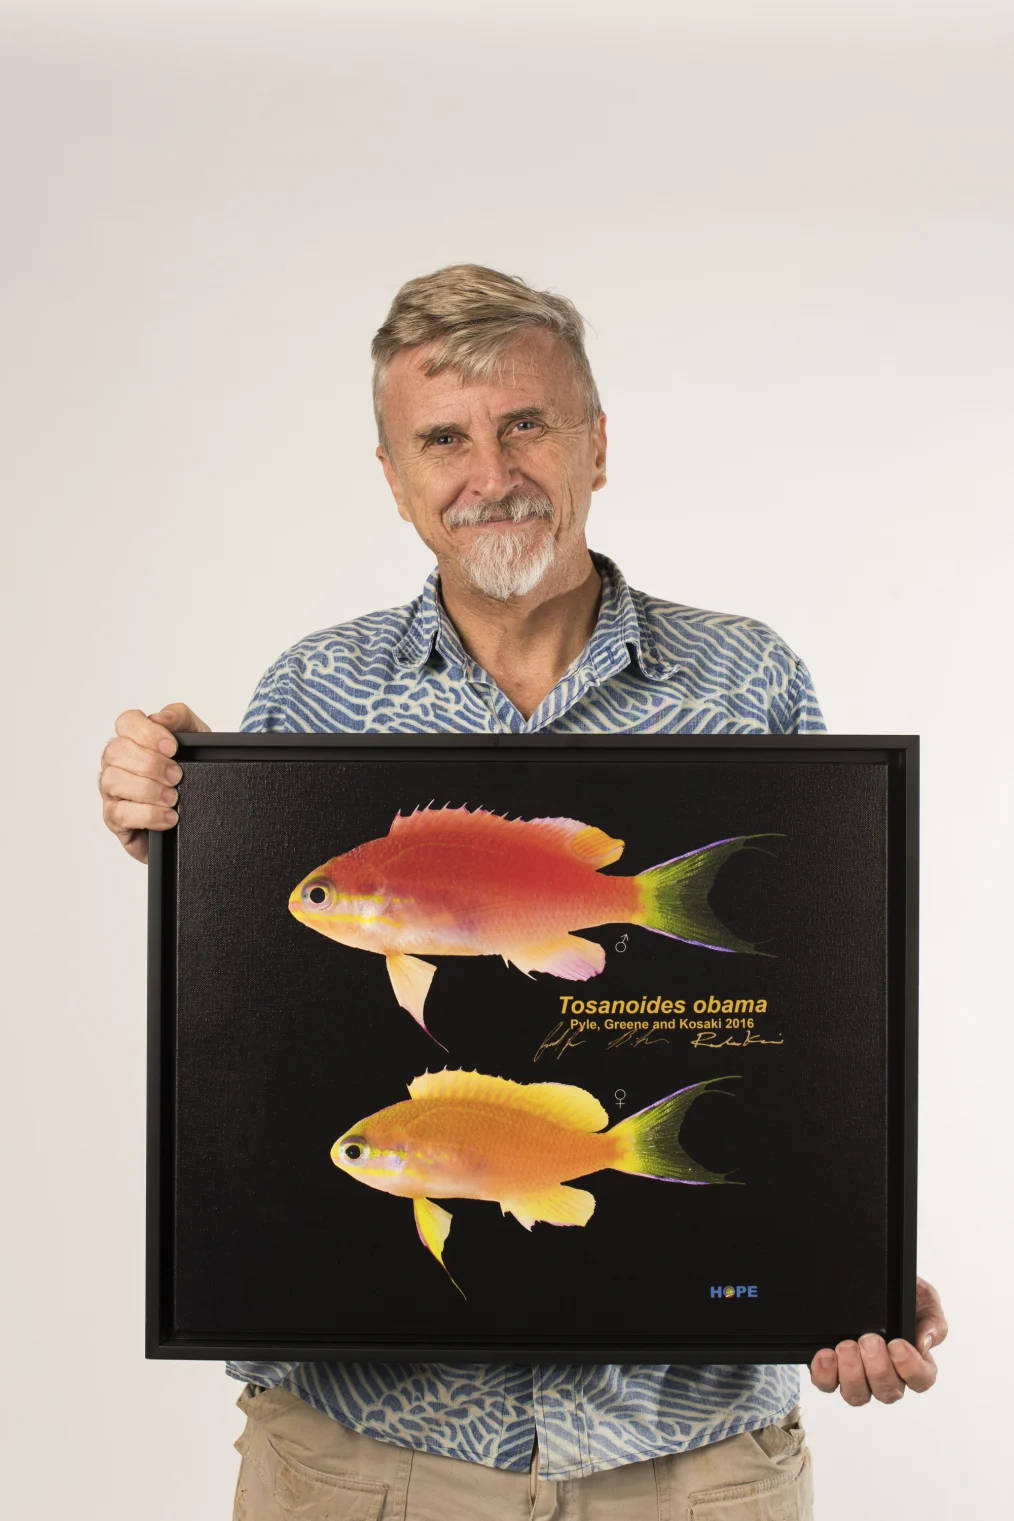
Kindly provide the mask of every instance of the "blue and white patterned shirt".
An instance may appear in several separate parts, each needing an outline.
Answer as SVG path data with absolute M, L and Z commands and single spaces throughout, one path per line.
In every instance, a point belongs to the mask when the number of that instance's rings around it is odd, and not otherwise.
M 593 637 L 527 721 L 464 649 L 440 602 L 436 570 L 414 601 L 311 634 L 278 658 L 260 682 L 241 726 L 245 732 L 522 733 L 608 732 L 756 734 L 822 732 L 825 726 L 806 667 L 769 627 L 752 619 L 696 609 L 631 590 L 612 560 L 593 553 L 603 586 Z M 227 1365 L 232 1376 L 267 1387 L 280 1385 L 355 1431 L 399 1445 L 509 1470 L 526 1471 L 537 1439 L 543 1478 L 560 1481 L 688 1449 L 775 1422 L 799 1401 L 798 1369 L 784 1365 L 540 1365 L 237 1362 Z

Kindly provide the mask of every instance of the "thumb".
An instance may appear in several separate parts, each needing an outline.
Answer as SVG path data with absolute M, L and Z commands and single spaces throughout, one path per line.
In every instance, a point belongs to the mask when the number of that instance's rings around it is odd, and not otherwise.
M 211 732 L 210 727 L 194 713 L 186 704 L 180 702 L 167 705 L 160 710 L 149 715 L 151 720 L 164 726 L 174 732 Z
M 946 1322 L 932 1321 L 919 1328 L 916 1339 L 918 1350 L 925 1357 L 929 1357 L 930 1349 L 943 1341 L 947 1333 Z
M 916 1309 L 916 1344 L 919 1352 L 925 1356 L 931 1347 L 938 1345 L 945 1339 L 948 1333 L 948 1326 L 939 1294 L 933 1286 L 922 1278 L 917 1278 Z

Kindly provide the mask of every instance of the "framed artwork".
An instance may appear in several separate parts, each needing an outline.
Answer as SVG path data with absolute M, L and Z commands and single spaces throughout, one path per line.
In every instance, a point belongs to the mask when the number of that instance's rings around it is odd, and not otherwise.
M 818 1348 L 869 1330 L 912 1338 L 915 1314 L 917 739 L 880 737 L 186 735 L 180 736 L 180 825 L 151 839 L 147 1354 L 156 1357 L 328 1360 L 807 1362 Z

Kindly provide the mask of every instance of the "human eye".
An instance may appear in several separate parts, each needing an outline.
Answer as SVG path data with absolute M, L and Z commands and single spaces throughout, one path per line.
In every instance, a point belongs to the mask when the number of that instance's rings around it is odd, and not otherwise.
M 518 431 L 524 430 L 523 436 L 532 436 L 531 430 L 537 431 L 543 426 L 540 420 L 535 418 L 523 418 L 515 421 L 513 428 Z

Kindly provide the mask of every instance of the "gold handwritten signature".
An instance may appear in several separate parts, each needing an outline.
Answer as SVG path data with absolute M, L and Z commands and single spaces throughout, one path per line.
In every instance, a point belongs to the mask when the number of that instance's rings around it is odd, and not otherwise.
M 650 1045 L 658 1043 L 668 1043 L 668 1037 L 654 1036 L 648 1031 L 637 1032 L 633 1031 L 625 1031 L 615 1037 L 607 1043 L 606 1049 L 612 1049 L 624 1044 L 630 1044 L 631 1046 Z
M 576 1033 L 570 1029 L 566 1021 L 560 1021 L 553 1027 L 537 1049 L 532 1062 L 537 1062 L 544 1054 L 554 1052 L 558 1060 L 568 1048 L 579 1046 L 585 1043 Z
M 739 1040 L 730 1035 L 721 1040 L 717 1039 L 715 1031 L 703 1031 L 696 1034 L 690 1043 L 694 1048 L 706 1045 L 715 1048 L 730 1046 L 738 1047 L 754 1044 L 784 1044 L 784 1038 L 766 1039 L 747 1031 L 744 1040 Z
M 579 1030 L 572 1030 L 567 1021 L 559 1021 L 550 1031 L 540 1044 L 533 1057 L 533 1063 L 538 1061 L 542 1056 L 552 1054 L 558 1061 L 567 1050 L 587 1043 Z M 650 1031 L 623 1031 L 607 1042 L 606 1049 L 612 1049 L 627 1044 L 633 1047 L 661 1043 L 669 1043 L 667 1037 L 652 1034 Z

